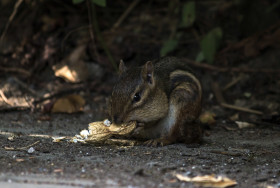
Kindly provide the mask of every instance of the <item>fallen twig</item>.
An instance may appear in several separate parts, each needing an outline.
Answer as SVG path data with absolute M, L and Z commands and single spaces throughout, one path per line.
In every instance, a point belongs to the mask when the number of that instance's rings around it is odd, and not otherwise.
M 134 0 L 125 11 L 119 18 L 115 24 L 113 25 L 113 29 L 114 29 L 120 26 L 121 24 L 124 20 L 136 6 L 140 1 L 141 0 Z
M 13 105 L 6 97 L 3 91 L 0 89 L 0 95 L 5 103 L 12 106 Z
M 0 38 L 0 41 L 1 43 L 6 34 L 10 24 L 14 18 L 16 14 L 19 7 L 23 1 L 24 0 L 17 0 L 17 2 L 15 4 L 14 9 L 11 15 L 10 16 L 8 21 L 6 25 Z
M 97 15 L 94 3 L 92 3 L 88 0 L 87 0 L 87 4 L 89 13 L 89 18 L 95 30 L 96 37 L 97 39 L 100 43 L 108 59 L 111 63 L 113 67 L 117 72 L 118 70 L 118 68 L 116 63 L 113 57 L 109 48 L 104 39 L 100 30 L 99 25 L 97 19 Z
M 0 66 L 0 71 L 9 72 L 19 73 L 24 75 L 28 77 L 32 74 L 28 71 L 27 71 L 24 69 L 12 67 L 4 67 Z
M 231 50 L 235 50 L 240 48 L 244 46 L 245 44 L 251 42 L 249 41 L 253 41 L 260 37 L 266 33 L 269 33 L 277 28 L 279 28 L 280 26 L 280 22 L 278 22 L 274 24 L 268 28 L 264 30 L 258 32 L 238 42 L 232 45 L 230 45 L 222 50 L 222 51 L 219 52 L 219 54 L 222 54 L 227 52 Z
M 28 106 L 13 106 L 11 107 L 0 107 L 0 112 L 5 112 L 18 111 L 22 111 L 29 110 L 32 108 Z
M 41 141 L 38 141 L 34 142 L 34 143 L 27 146 L 22 147 L 18 148 L 9 147 L 5 147 L 5 150 L 10 151 L 25 151 L 29 149 L 31 147 L 39 143 Z
M 255 114 L 259 115 L 263 115 L 263 112 L 260 111 L 247 108 L 233 105 L 225 103 L 221 103 L 220 105 L 226 108 L 232 109 L 234 110 L 246 112 Z
M 182 59 L 182 60 L 191 65 L 196 67 L 205 69 L 213 71 L 222 72 L 238 72 L 255 73 L 260 73 L 258 72 L 274 74 L 278 73 L 278 74 L 280 73 L 280 69 L 263 69 L 265 68 L 259 69 L 245 68 L 231 67 L 227 68 L 221 67 L 219 67 L 212 65 L 204 63 L 196 62 L 196 61 L 185 58 Z
M 255 110 L 254 110 L 247 108 L 233 105 L 226 103 L 226 102 L 220 89 L 219 85 L 216 83 L 212 83 L 212 89 L 214 94 L 216 98 L 218 103 L 223 107 L 235 110 L 240 111 L 251 113 L 259 115 L 263 115 L 263 112 Z
M 243 155 L 241 154 L 243 153 L 237 152 L 223 151 L 217 150 L 212 150 L 211 153 L 220 154 L 225 155 L 238 157 Z
M 234 86 L 235 85 L 244 78 L 244 74 L 240 74 L 237 78 L 235 78 L 222 89 L 224 91 L 225 91 L 230 88 Z
M 226 103 L 222 93 L 219 86 L 216 82 L 212 82 L 211 86 L 212 88 L 212 90 L 218 102 L 218 103 L 222 104 L 220 103 Z
M 41 98 L 37 99 L 33 101 L 33 105 L 35 106 L 39 103 L 41 103 L 47 100 L 48 100 L 58 97 L 63 96 L 63 95 L 79 91 L 84 90 L 86 88 L 90 88 L 96 85 L 96 83 L 92 83 L 94 84 L 89 86 L 85 84 L 84 84 L 77 86 L 79 87 L 67 89 L 60 91 L 57 92 Z
M 13 80 L 19 85 L 29 92 L 33 95 L 39 97 L 40 96 L 36 91 L 31 88 L 25 83 L 19 80 L 18 78 L 14 77 Z

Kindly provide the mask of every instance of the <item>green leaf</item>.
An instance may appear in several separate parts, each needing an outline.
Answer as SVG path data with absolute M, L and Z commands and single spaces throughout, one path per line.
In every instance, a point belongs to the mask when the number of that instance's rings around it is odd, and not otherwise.
M 209 63 L 213 63 L 215 56 L 220 44 L 220 42 L 222 38 L 222 32 L 221 28 L 217 27 L 206 34 L 201 41 L 200 44 L 202 51 L 203 54 L 205 58 Z
M 202 51 L 201 51 L 197 54 L 196 61 L 197 62 L 201 62 L 205 59 L 204 55 Z
M 91 0 L 92 2 L 93 3 L 102 7 L 106 7 L 106 0 Z
M 72 0 L 73 5 L 74 4 L 78 4 L 83 2 L 85 0 Z
M 172 51 L 176 48 L 178 44 L 178 40 L 174 39 L 170 39 L 166 41 L 163 45 L 160 51 L 160 55 L 163 56 L 167 55 L 168 53 Z
M 182 14 L 182 21 L 181 26 L 184 27 L 190 27 L 194 22 L 196 18 L 195 3 L 194 1 L 190 1 L 188 2 L 183 5 Z

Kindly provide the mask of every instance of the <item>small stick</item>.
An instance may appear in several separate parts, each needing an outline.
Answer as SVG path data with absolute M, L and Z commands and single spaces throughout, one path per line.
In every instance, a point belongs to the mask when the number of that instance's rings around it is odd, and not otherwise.
M 242 156 L 242 153 L 239 153 L 226 151 L 212 150 L 213 151 L 209 151 L 212 153 L 225 155 L 239 157 L 237 156 Z
M 4 112 L 19 111 L 29 110 L 32 108 L 28 106 L 13 106 L 11 107 L 0 107 L 0 112 Z
M 248 108 L 237 106 L 225 103 L 221 103 L 220 105 L 226 108 L 232 109 L 245 112 L 251 113 L 259 115 L 263 115 L 263 112 L 257 110 L 253 110 Z
M 18 79 L 19 78 L 14 77 L 13 80 L 22 87 L 28 91 L 35 96 L 39 97 L 40 96 L 36 91 L 32 89 L 26 84 Z
M 18 0 L 15 5 L 14 8 L 14 9 L 11 15 L 10 16 L 8 21 L 0 38 L 0 41 L 1 43 L 6 34 L 10 24 L 14 18 L 16 14 L 19 7 L 23 1 L 24 0 Z
M 61 91 L 59 91 L 48 96 L 47 96 L 37 99 L 33 101 L 33 105 L 35 106 L 39 103 L 41 103 L 47 100 L 52 99 L 56 97 L 59 97 L 64 95 L 67 94 L 83 90 L 86 88 L 90 88 L 96 86 L 96 83 L 94 83 L 88 87 L 88 85 L 84 84 L 79 85 L 78 87 L 66 89 Z
M 120 17 L 118 20 L 113 26 L 114 29 L 119 27 L 121 24 L 129 14 L 136 6 L 140 1 L 141 0 L 134 0 Z
M 0 66 L 0 71 L 10 72 L 14 72 L 17 73 L 22 74 L 29 77 L 31 74 L 31 73 L 23 69 L 19 68 L 8 67 L 4 67 Z
M 264 30 L 258 32 L 238 42 L 232 45 L 230 45 L 219 52 L 219 54 L 226 53 L 228 51 L 237 49 L 244 46 L 244 44 L 251 42 L 249 41 L 254 41 L 258 38 L 265 34 L 269 33 L 276 29 L 280 26 L 280 22 L 279 21 L 275 23 L 277 24 L 274 24 L 268 28 Z
M 210 70 L 212 71 L 223 72 L 240 72 L 253 73 L 257 73 L 261 72 L 264 73 L 268 73 L 273 74 L 280 73 L 280 69 L 260 69 L 242 68 L 237 68 L 233 67 L 227 68 L 219 67 L 212 65 L 204 63 L 197 62 L 186 58 L 183 58 L 182 60 L 191 65 L 197 67 Z
M 246 112 L 255 114 L 259 115 L 263 115 L 263 112 L 255 110 L 254 110 L 247 108 L 233 105 L 226 103 L 226 102 L 223 96 L 219 86 L 217 83 L 213 83 L 212 85 L 212 89 L 217 100 L 219 104 L 223 107 L 236 110 Z
M 222 93 L 219 86 L 215 81 L 211 86 L 212 86 L 212 89 L 216 98 L 218 102 L 218 103 L 222 104 L 220 103 L 226 103 Z
M 5 103 L 12 106 L 13 105 L 6 97 L 3 91 L 1 89 L 0 91 L 0 95 Z
M 39 143 L 41 141 L 38 141 L 34 142 L 34 143 L 24 147 L 17 148 L 9 147 L 5 147 L 5 150 L 12 151 L 25 151 L 31 147 Z
M 97 19 L 97 15 L 95 7 L 95 5 L 88 0 L 87 0 L 88 10 L 89 12 L 89 17 L 90 15 L 92 19 L 91 19 L 93 27 L 95 30 L 97 40 L 99 41 L 108 59 L 111 63 L 114 69 L 118 72 L 118 68 L 116 63 L 112 55 L 110 50 L 103 37 L 100 29 L 99 26 Z
M 245 75 L 241 74 L 236 78 L 234 79 L 223 88 L 222 90 L 225 91 L 230 88 L 236 84 L 245 77 L 243 76 Z

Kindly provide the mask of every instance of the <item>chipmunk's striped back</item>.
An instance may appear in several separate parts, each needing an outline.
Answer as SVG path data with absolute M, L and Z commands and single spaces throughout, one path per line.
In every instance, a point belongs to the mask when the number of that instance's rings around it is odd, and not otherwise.
M 193 74 L 188 71 L 180 70 L 176 70 L 170 73 L 170 84 L 171 90 L 175 90 L 173 89 L 178 88 L 176 89 L 180 88 L 185 89 L 187 93 L 189 93 L 190 100 L 197 100 L 196 98 L 202 99 L 201 98 L 202 92 L 201 85 L 199 81 Z
M 180 60 L 179 58 L 171 57 L 165 57 L 160 59 L 153 62 L 155 65 L 155 76 L 159 78 L 158 81 L 163 83 L 158 83 L 164 86 L 163 87 L 169 95 L 173 90 L 175 88 L 183 82 L 185 83 L 186 88 L 188 88 L 189 93 L 194 97 L 196 97 L 201 98 L 202 92 L 201 85 L 199 81 L 191 69 L 187 66 L 185 62 L 181 61 Z M 170 74 L 165 74 L 168 72 Z

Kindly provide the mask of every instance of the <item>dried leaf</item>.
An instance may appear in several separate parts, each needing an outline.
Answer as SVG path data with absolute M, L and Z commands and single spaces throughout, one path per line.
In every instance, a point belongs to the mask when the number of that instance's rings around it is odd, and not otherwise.
M 73 94 L 74 95 L 69 95 L 58 99 L 54 104 L 51 111 L 53 113 L 73 113 L 82 111 L 85 104 L 85 100 L 79 95 Z
M 63 171 L 63 169 L 54 169 L 54 171 L 52 172 L 57 173 L 62 173 Z
M 65 65 L 60 67 L 58 66 L 54 66 L 53 68 L 55 72 L 55 76 L 60 77 L 67 81 L 74 83 L 78 81 L 79 80 L 75 71 L 73 69 L 73 73 L 71 69 L 71 68 L 68 67 L 68 65 Z
M 16 161 L 17 162 L 21 162 L 25 161 L 25 160 L 21 158 L 17 158 Z
M 54 143 L 55 142 L 59 142 L 65 139 L 67 137 L 62 136 L 64 137 L 52 137 Z
M 199 119 L 201 123 L 211 125 L 211 124 L 215 124 L 216 122 L 215 117 L 216 115 L 214 113 L 210 112 L 204 112 L 204 113 L 200 115 Z
M 232 121 L 235 121 L 239 119 L 239 114 L 237 113 L 233 115 L 228 118 Z
M 207 187 L 212 187 L 223 188 L 235 185 L 237 184 L 237 182 L 226 177 L 212 175 L 198 176 L 191 178 L 190 177 L 179 174 L 176 174 L 176 177 L 181 181 L 191 182 L 196 184 L 200 186 Z
M 63 78 L 64 80 L 72 83 L 76 83 L 84 81 L 88 79 L 89 75 L 88 67 L 84 61 L 82 61 L 82 57 L 84 56 L 85 46 L 79 46 L 68 56 L 59 64 L 52 67 L 55 73 L 55 76 Z
M 78 83 L 87 80 L 88 76 L 88 70 L 86 64 L 82 61 L 78 61 L 76 65 L 58 65 L 53 67 L 53 68 L 55 72 L 55 76 L 63 78 L 65 81 L 73 83 Z
M 235 121 L 235 123 L 239 126 L 237 127 L 241 129 L 246 128 L 253 127 L 256 125 L 247 122 Z

